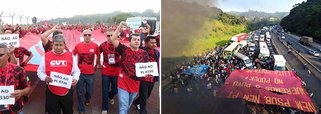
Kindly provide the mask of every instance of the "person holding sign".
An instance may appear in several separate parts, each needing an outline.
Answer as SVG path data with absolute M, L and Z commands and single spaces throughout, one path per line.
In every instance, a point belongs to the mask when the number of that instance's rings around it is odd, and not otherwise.
M 9 63 L 8 64 L 9 55 L 9 51 L 8 47 L 4 44 L 0 42 L 0 98 L 1 96 L 0 103 L 0 114 L 4 114 L 19 113 L 22 109 L 24 104 L 23 101 L 22 97 L 26 95 L 30 92 L 30 83 L 26 78 L 26 74 L 23 68 L 20 67 L 16 65 Z M 8 102 L 12 97 L 15 99 L 12 103 Z M 13 93 L 8 92 L 13 90 Z
M 8 49 L 9 47 L 9 59 L 8 59 L 10 63 L 15 64 L 19 63 L 18 62 L 16 58 L 14 53 L 15 49 L 16 48 L 12 45 L 9 45 Z M 5 33 L 3 34 L 12 34 L 12 30 L 10 28 L 6 28 L 8 29 L 5 29 Z M 6 41 L 1 41 L 0 39 L 0 43 L 2 43 Z
M 62 80 L 58 81 L 56 81 L 58 77 L 59 78 L 67 76 L 72 76 L 73 78 L 71 86 L 75 86 L 77 83 L 79 78 L 80 72 L 79 68 L 78 67 L 76 59 L 74 57 L 71 52 L 65 50 L 65 40 L 62 35 L 55 35 L 53 38 L 53 49 L 52 51 L 48 51 L 43 57 L 38 68 L 37 74 L 40 79 L 41 80 L 46 82 L 48 86 L 47 85 L 46 94 L 46 111 L 50 114 L 60 114 L 62 109 L 63 114 L 73 114 L 73 90 L 71 87 L 67 87 L 67 89 L 64 85 L 68 82 L 62 82 Z M 57 84 L 55 83 L 61 83 L 61 85 Z M 65 75 L 59 75 L 59 73 Z
M 74 55 L 78 55 L 78 66 L 80 69 L 81 73 L 79 78 L 79 82 L 77 84 L 78 107 L 79 112 L 81 113 L 85 112 L 85 108 L 84 105 L 89 106 L 90 100 L 93 95 L 94 85 L 95 68 L 100 67 L 100 55 L 99 48 L 97 44 L 91 41 L 92 35 L 92 31 L 88 29 L 83 31 L 83 33 L 84 41 L 77 44 L 74 49 L 73 52 Z M 96 61 L 96 66 L 94 67 L 95 54 L 97 56 Z M 84 93 L 84 86 L 86 83 L 86 93 Z
M 105 33 L 108 41 L 106 41 L 101 44 L 99 48 L 101 53 L 103 53 L 103 57 L 102 80 L 102 85 L 103 91 L 102 95 L 103 99 L 102 108 L 102 114 L 107 114 L 108 108 L 108 101 L 110 98 L 110 103 L 113 104 L 114 104 L 114 95 L 117 94 L 117 84 L 118 76 L 120 72 L 121 69 L 120 64 L 120 55 L 116 50 L 112 43 L 111 42 L 111 38 L 114 31 L 110 29 Z M 111 92 L 109 92 L 109 89 L 111 85 Z
M 114 46 L 115 47 L 117 52 L 121 55 L 121 73 L 119 74 L 118 83 L 118 88 L 119 108 L 119 113 L 122 114 L 127 114 L 128 111 L 134 99 L 137 95 L 139 90 L 140 78 L 136 76 L 135 65 L 137 63 L 141 63 L 148 62 L 149 58 L 147 52 L 139 48 L 140 42 L 140 38 L 139 34 L 132 34 L 129 39 L 129 43 L 130 47 L 128 47 L 121 43 L 117 40 L 117 37 L 122 27 L 127 27 L 127 25 L 125 22 L 121 22 L 117 28 L 112 36 L 111 41 Z
M 143 77 L 140 84 L 139 91 L 139 96 L 134 102 L 135 107 L 139 110 L 140 114 L 147 114 L 146 106 L 147 102 L 147 100 L 150 96 L 154 86 L 154 84 L 157 80 L 158 82 L 158 77 L 155 77 L 151 75 L 146 75 L 148 76 Z M 151 62 L 157 62 L 157 67 L 159 64 L 159 59 L 160 55 L 159 51 L 155 49 L 156 45 L 156 38 L 153 36 L 148 36 L 144 41 L 145 43 L 145 47 L 142 49 L 146 50 L 151 60 Z

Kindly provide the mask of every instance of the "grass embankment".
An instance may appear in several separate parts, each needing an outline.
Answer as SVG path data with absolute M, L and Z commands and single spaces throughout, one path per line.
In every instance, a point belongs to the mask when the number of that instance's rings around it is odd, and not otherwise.
M 220 45 L 222 46 L 229 41 L 232 36 L 243 32 L 248 32 L 245 25 L 233 25 L 225 24 L 217 20 L 211 20 L 213 21 L 208 21 L 204 22 L 204 23 L 201 30 L 199 30 L 198 34 L 190 37 L 194 37 L 190 43 L 184 47 L 184 51 L 181 53 L 185 56 L 189 57 L 203 52 L 206 50 L 212 49 L 218 45 Z

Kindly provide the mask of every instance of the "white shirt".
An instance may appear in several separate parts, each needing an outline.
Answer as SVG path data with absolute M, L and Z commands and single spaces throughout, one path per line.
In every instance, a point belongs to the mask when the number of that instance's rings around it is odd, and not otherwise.
M 42 58 L 42 61 L 41 59 L 40 64 L 38 68 L 37 73 L 38 76 L 41 81 L 45 81 L 45 77 L 47 76 L 45 70 L 45 54 Z M 73 79 L 76 79 L 77 81 L 79 80 L 80 72 L 80 71 L 78 67 L 77 60 L 75 56 L 73 56 L 73 64 L 71 76 L 73 76 Z M 66 51 L 67 50 L 64 50 L 64 54 Z

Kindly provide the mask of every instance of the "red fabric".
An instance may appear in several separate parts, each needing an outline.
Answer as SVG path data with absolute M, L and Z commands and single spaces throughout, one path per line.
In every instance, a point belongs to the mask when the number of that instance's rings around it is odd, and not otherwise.
M 295 108 L 308 112 L 316 112 L 314 105 L 311 100 L 308 94 L 302 86 L 301 81 L 296 75 L 293 71 L 281 71 L 259 70 L 234 70 L 230 75 L 221 89 L 220 96 L 228 98 L 242 98 L 247 101 L 256 103 L 261 104 L 265 104 L 276 105 Z
M 103 65 L 106 67 L 102 68 L 102 73 L 103 75 L 112 76 L 118 76 L 121 70 L 120 65 L 120 54 L 117 52 L 116 51 L 114 46 L 112 45 L 114 44 L 109 43 L 106 41 L 100 45 L 99 48 L 101 53 L 103 53 Z M 108 64 L 108 54 L 114 54 L 115 60 L 115 64 Z
M 55 54 L 51 51 L 50 51 L 45 54 L 45 71 L 47 76 L 50 76 L 50 72 L 52 72 L 52 71 L 68 75 L 71 75 L 73 64 L 73 60 L 72 53 L 68 51 L 61 55 L 57 55 Z M 63 96 L 67 94 L 69 90 L 69 89 L 61 87 L 56 86 L 48 85 L 49 90 L 54 94 L 56 95 Z
M 135 63 L 144 62 L 148 62 L 148 56 L 147 52 L 141 49 L 137 50 L 139 51 L 134 51 L 132 50 L 128 47 L 120 43 L 118 47 L 117 46 L 116 51 L 120 53 L 122 58 L 122 62 L 121 64 L 122 70 L 119 76 L 118 81 L 118 87 L 125 90 L 129 92 L 138 92 L 139 90 L 140 81 L 138 80 L 136 80 Z
M 78 44 L 77 44 L 74 49 L 73 52 L 74 55 L 78 55 L 78 66 L 82 74 L 94 74 L 95 70 L 94 69 L 95 55 L 100 56 L 100 54 L 99 49 L 97 44 L 93 42 L 88 43 L 90 44 L 84 44 L 86 43 L 82 42 Z

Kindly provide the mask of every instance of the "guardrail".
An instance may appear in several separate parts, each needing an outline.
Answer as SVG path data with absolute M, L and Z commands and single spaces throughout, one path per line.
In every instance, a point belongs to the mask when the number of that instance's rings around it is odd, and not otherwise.
M 304 63 L 308 63 L 307 66 L 307 67 L 311 67 L 309 68 L 308 68 L 315 77 L 316 75 L 316 79 L 317 77 L 321 82 L 321 74 L 320 76 L 321 71 L 309 61 L 302 55 L 298 51 L 294 50 L 294 49 L 291 45 L 287 46 L 286 43 L 281 40 L 279 39 L 281 38 L 277 38 L 278 40 L 282 42 L 282 44 L 286 47 L 290 47 L 292 49 L 291 53 L 295 56 L 304 64 Z M 312 67 L 314 69 L 309 69 Z

